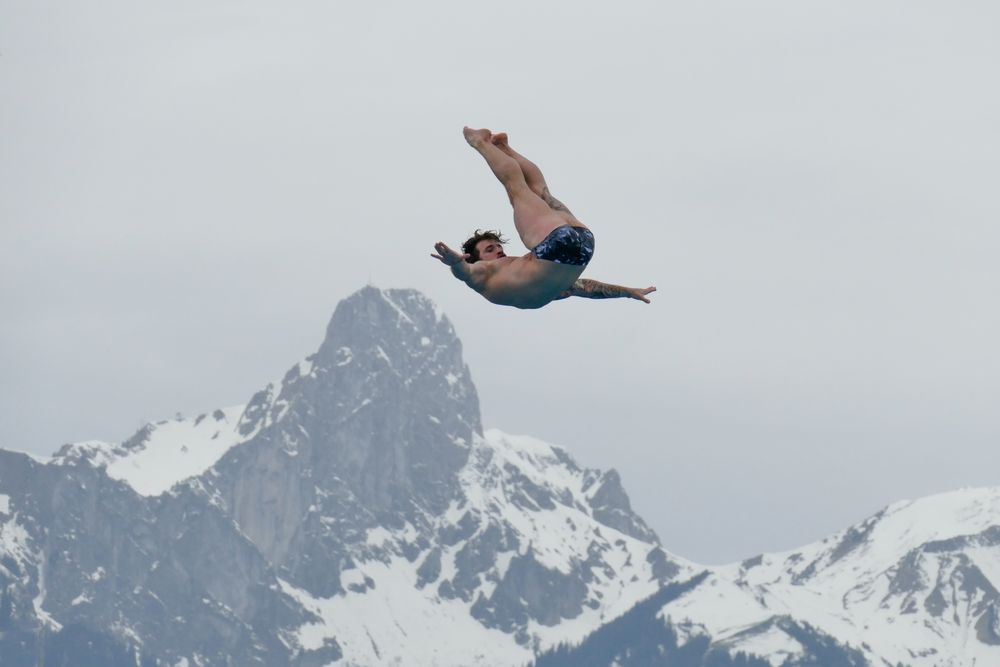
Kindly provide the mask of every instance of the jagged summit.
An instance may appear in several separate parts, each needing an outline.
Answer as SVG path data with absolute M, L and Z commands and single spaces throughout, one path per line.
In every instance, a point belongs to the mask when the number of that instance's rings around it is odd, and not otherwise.
M 482 431 L 478 397 L 453 327 L 428 298 L 413 290 L 381 290 L 367 286 L 338 304 L 319 350 L 289 371 L 279 384 L 270 384 L 254 396 L 245 410 L 240 430 L 256 444 L 245 444 L 232 454 L 237 458 L 253 455 L 242 450 L 278 449 L 303 456 L 311 468 L 344 478 L 367 507 L 387 510 L 409 500 L 413 492 L 441 502 L 448 492 L 431 488 L 447 485 L 464 462 L 472 435 Z
M 461 344 L 450 321 L 428 297 L 413 289 L 381 289 L 371 286 L 366 286 L 339 302 L 327 327 L 325 339 L 316 355 L 316 363 L 340 364 L 345 361 L 340 348 L 347 348 L 355 351 L 376 353 L 380 347 L 385 354 L 387 348 L 405 353 L 405 357 L 398 360 L 403 363 L 406 357 L 418 360 L 434 356 L 436 348 L 447 348 L 456 354 L 447 360 L 456 364 L 461 371 Z M 393 369 L 402 373 L 407 368 L 401 367 Z
M 379 289 L 368 285 L 338 303 L 319 350 L 291 367 L 280 380 L 268 383 L 244 405 L 216 409 L 188 419 L 164 420 L 146 425 L 122 444 L 91 441 L 63 446 L 52 458 L 58 464 L 86 462 L 107 469 L 109 476 L 126 482 L 143 495 L 160 495 L 184 479 L 202 474 L 227 454 L 266 433 L 282 432 L 285 447 L 296 448 L 305 430 L 329 443 L 378 439 L 383 449 L 375 448 L 374 455 L 391 467 L 405 460 L 432 475 L 443 470 L 454 474 L 464 460 L 464 449 L 474 433 L 483 434 L 477 394 L 462 356 L 462 346 L 448 318 L 424 295 L 413 289 Z M 373 493 L 363 493 L 368 501 L 377 497 L 388 503 L 387 488 L 400 479 L 392 475 L 365 481 Z M 392 423 L 378 416 L 378 406 L 393 406 L 400 418 Z M 427 467 L 420 452 L 436 458 L 436 467 Z M 353 453 L 366 460 L 373 452 L 367 447 Z M 392 440 L 395 454 L 383 450 Z M 442 458 L 441 446 L 450 454 Z

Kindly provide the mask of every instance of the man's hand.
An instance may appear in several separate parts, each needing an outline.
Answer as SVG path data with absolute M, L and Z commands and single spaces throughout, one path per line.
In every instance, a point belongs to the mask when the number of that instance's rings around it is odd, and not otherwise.
M 626 288 L 629 297 L 635 299 L 640 300 L 648 304 L 651 301 L 645 296 L 657 290 L 655 286 L 645 288 Z
M 471 256 L 468 254 L 462 254 L 453 250 L 444 243 L 439 241 L 434 246 L 436 253 L 431 254 L 432 257 L 439 260 L 449 267 L 453 267 L 462 262 L 464 262 Z

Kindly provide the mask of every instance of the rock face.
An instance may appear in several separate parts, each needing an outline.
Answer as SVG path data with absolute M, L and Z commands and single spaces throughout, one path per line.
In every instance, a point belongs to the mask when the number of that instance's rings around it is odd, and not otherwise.
M 581 469 L 564 450 L 527 438 L 482 431 L 477 395 L 452 325 L 425 297 L 411 290 L 380 290 L 368 287 L 338 304 L 320 349 L 252 397 L 247 405 L 148 425 L 123 444 L 85 443 L 63 447 L 46 465 L 14 452 L 0 452 L 0 664 L 30 665 L 72 654 L 76 664 L 129 665 L 523 664 L 542 648 L 578 639 L 691 568 L 660 549 L 656 536 L 631 509 L 616 473 Z
M 6 500 L 0 523 L 0 665 L 72 664 L 135 665 L 159 658 L 167 662 L 179 656 L 176 647 L 195 647 L 187 655 L 206 664 L 278 664 L 289 655 L 274 629 L 274 623 L 292 624 L 307 621 L 310 616 L 279 590 L 275 576 L 257 550 L 218 509 L 185 490 L 153 500 L 144 499 L 122 483 L 109 479 L 105 473 L 86 464 L 76 467 L 41 465 L 24 455 L 0 451 L 0 487 Z M 322 656 L 332 658 L 338 655 L 334 647 Z M 59 663 L 59 655 L 73 656 L 69 662 Z
M 461 353 L 461 345 L 450 323 L 424 297 L 413 291 L 382 292 L 369 287 L 343 301 L 336 310 L 319 351 L 290 370 L 278 387 L 270 386 L 250 400 L 241 429 L 255 436 L 227 453 L 202 481 L 207 492 L 217 499 L 251 540 L 288 581 L 325 597 L 342 592 L 340 572 L 350 559 L 349 546 L 377 527 L 395 530 L 409 524 L 424 536 L 429 518 L 441 514 L 459 491 L 457 472 L 466 464 L 473 437 L 481 432 L 478 398 Z

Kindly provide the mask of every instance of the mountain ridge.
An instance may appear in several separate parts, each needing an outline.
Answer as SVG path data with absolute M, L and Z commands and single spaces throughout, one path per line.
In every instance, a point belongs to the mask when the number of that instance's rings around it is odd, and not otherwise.
M 648 626 L 655 617 L 661 635 L 653 641 L 636 636 L 620 637 L 609 645 L 599 629 L 587 642 L 595 643 L 620 666 L 662 664 L 632 660 L 629 656 L 654 652 L 672 656 L 671 667 L 752 663 L 759 658 L 765 665 L 904 665 L 910 667 L 956 667 L 1000 662 L 1000 599 L 995 582 L 1000 582 L 1000 486 L 962 489 L 893 503 L 850 527 L 798 549 L 763 554 L 729 565 L 706 567 L 704 579 L 689 590 L 652 610 L 639 606 L 615 622 Z M 542 654 L 537 667 L 585 663 L 587 653 L 564 649 Z M 816 663 L 818 651 L 827 657 Z
M 571 646 L 596 646 L 620 667 L 672 656 L 670 665 L 903 665 L 939 667 L 1000 660 L 1000 488 L 968 489 L 892 504 L 863 521 L 799 549 L 763 554 L 724 566 L 702 567 L 666 551 L 654 531 L 633 511 L 618 472 L 582 468 L 563 447 L 481 426 L 478 397 L 457 336 L 448 318 L 420 292 L 365 287 L 337 305 L 320 348 L 240 405 L 146 425 L 123 443 L 87 442 L 64 446 L 47 462 L 0 449 L 0 651 L 4 665 L 34 665 L 45 651 L 109 667 L 245 664 L 315 666 L 339 664 L 520 665 L 535 660 L 583 660 Z

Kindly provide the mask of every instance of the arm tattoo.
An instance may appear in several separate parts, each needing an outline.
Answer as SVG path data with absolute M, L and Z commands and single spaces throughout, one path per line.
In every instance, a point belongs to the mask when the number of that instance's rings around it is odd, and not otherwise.
M 577 279 L 568 291 L 574 296 L 599 299 L 608 298 L 612 298 L 629 297 L 630 295 L 627 288 L 620 286 L 603 283 L 599 281 L 588 279 Z

